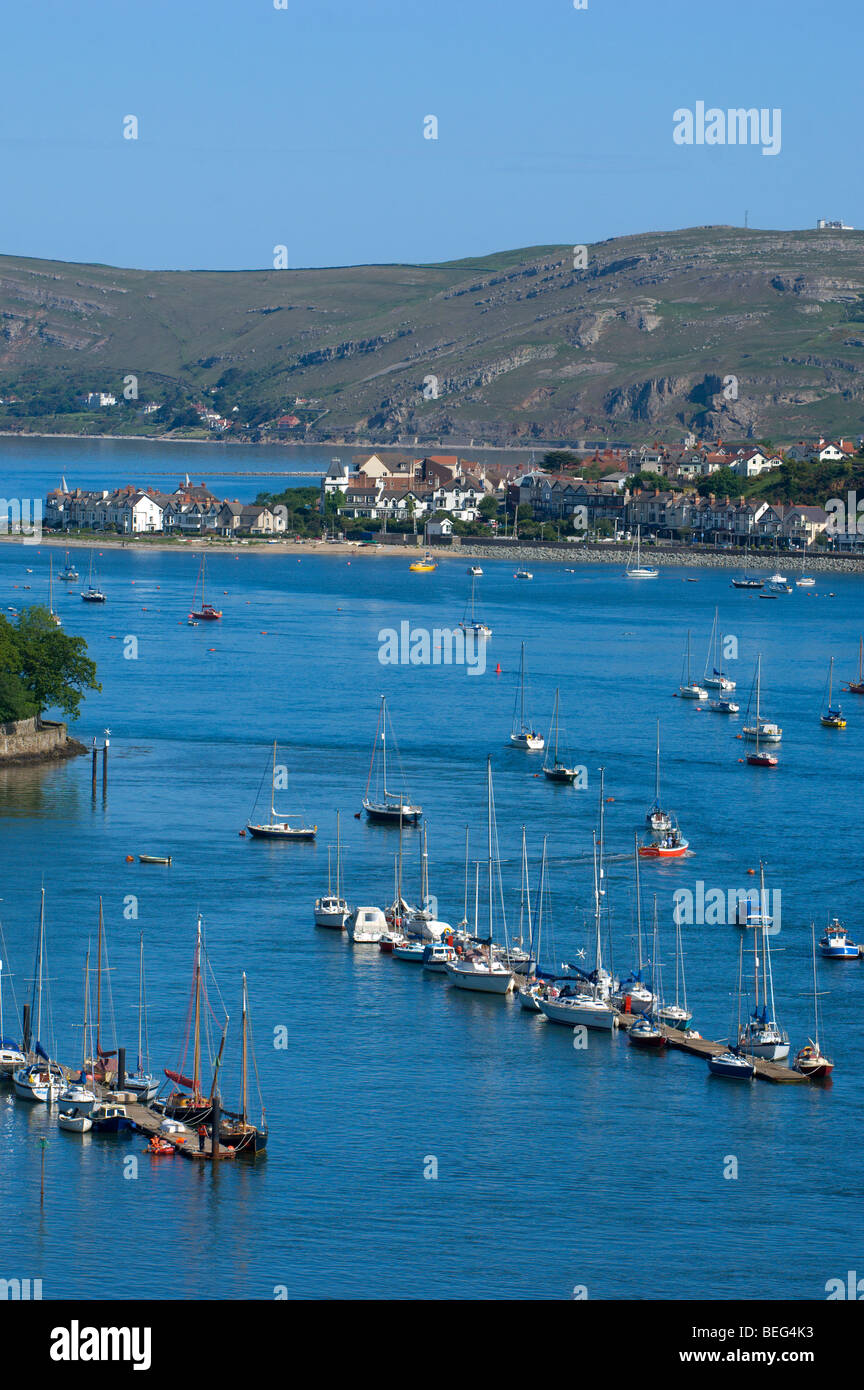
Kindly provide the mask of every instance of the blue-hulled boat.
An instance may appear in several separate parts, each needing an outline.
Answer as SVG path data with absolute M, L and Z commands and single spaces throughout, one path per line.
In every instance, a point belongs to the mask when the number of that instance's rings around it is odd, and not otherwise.
M 832 918 L 818 944 L 820 954 L 825 958 L 832 959 L 858 959 L 861 955 L 861 946 L 850 939 L 846 929 L 837 918 Z

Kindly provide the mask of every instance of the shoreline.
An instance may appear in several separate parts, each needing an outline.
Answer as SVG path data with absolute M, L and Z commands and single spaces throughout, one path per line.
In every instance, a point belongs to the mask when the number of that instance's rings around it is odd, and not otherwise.
M 273 439 L 254 441 L 238 439 L 183 437 L 168 435 L 142 435 L 102 433 L 92 434 L 72 432 L 48 432 L 0 430 L 0 438 L 45 440 L 70 439 L 74 440 L 149 443 L 161 445 L 197 445 L 242 448 L 315 449 L 330 448 L 374 453 L 418 451 L 421 455 L 428 451 L 475 451 L 485 453 L 515 453 L 530 454 L 539 450 L 563 449 L 571 446 L 550 441 L 541 441 L 528 444 L 497 444 L 460 440 L 437 440 L 379 443 L 363 440 L 357 441 L 333 438 L 285 440 Z M 617 448 L 631 447 L 628 441 L 621 441 Z
M 46 532 L 38 541 L 0 534 L 0 541 L 29 550 L 43 546 L 64 550 L 111 550 L 170 553 L 201 553 L 239 555 L 246 553 L 281 555 L 385 556 L 416 557 L 423 546 L 382 542 L 372 545 L 355 541 L 327 542 L 312 540 L 270 542 L 265 539 L 223 543 L 198 539 L 144 541 L 106 535 L 104 539 L 58 536 Z M 595 545 L 588 549 L 581 546 L 496 542 L 469 542 L 456 547 L 429 547 L 436 561 L 483 560 L 505 560 L 509 563 L 550 563 L 572 568 L 577 566 L 606 565 L 627 566 L 631 547 Z M 801 558 L 797 552 L 774 552 L 764 556 L 683 548 L 665 549 L 659 546 L 649 550 L 650 563 L 658 568 L 719 568 L 743 571 L 789 572 L 785 576 L 794 584 Z M 803 573 L 864 573 L 864 556 L 807 554 Z

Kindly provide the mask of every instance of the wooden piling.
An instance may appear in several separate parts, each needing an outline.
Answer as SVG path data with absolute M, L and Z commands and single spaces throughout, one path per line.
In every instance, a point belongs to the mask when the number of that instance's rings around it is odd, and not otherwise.
M 94 799 L 97 793 L 97 750 L 96 741 L 94 737 L 92 751 L 92 768 L 91 791 Z
M 214 1094 L 212 1101 L 211 1120 L 211 1155 L 213 1162 L 220 1159 L 220 1149 L 219 1136 L 221 1120 L 221 1101 L 218 1092 Z
M 109 738 L 106 736 L 104 740 L 102 751 L 102 791 L 103 799 L 107 794 L 107 780 Z

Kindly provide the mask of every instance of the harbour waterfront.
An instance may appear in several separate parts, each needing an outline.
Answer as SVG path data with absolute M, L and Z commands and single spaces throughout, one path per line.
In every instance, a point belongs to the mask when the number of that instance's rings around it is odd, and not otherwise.
M 42 1106 L 26 1107 L 0 1092 L 1 1211 L 16 1236 L 15 1273 L 43 1280 L 43 1297 L 208 1298 L 338 1297 L 567 1298 L 584 1284 L 591 1299 L 817 1298 L 857 1260 L 848 1209 L 864 1179 L 855 1123 L 862 1104 L 861 964 L 818 962 L 826 1048 L 838 1064 L 833 1087 L 727 1087 L 687 1054 L 644 1055 L 613 1034 L 574 1050 L 570 1034 L 504 1000 L 477 997 L 312 925 L 312 901 L 326 887 L 327 851 L 341 809 L 345 889 L 352 904 L 391 901 L 397 832 L 358 819 L 380 694 L 386 693 L 411 793 L 422 804 L 429 833 L 430 887 L 447 922 L 462 918 L 464 824 L 471 824 L 471 854 L 483 859 L 484 757 L 491 751 L 510 928 L 518 921 L 519 833 L 525 823 L 535 884 L 543 835 L 548 835 L 558 964 L 590 943 L 591 846 L 601 762 L 606 768 L 609 887 L 615 967 L 626 974 L 633 962 L 632 843 L 653 794 L 655 718 L 662 721 L 664 798 L 688 833 L 692 857 L 641 869 L 644 906 L 656 890 L 666 984 L 673 962 L 671 905 L 676 887 L 745 887 L 762 857 L 770 887 L 783 889 L 783 926 L 771 946 L 779 1013 L 797 1047 L 810 1030 L 810 923 L 837 913 L 859 937 L 864 698 L 842 697 L 849 725 L 842 733 L 819 727 L 820 700 L 829 655 L 842 679 L 856 675 L 864 578 L 834 573 L 771 604 L 730 588 L 726 571 L 670 570 L 648 586 L 628 584 L 614 568 L 537 563 L 531 584 L 516 583 L 511 560 L 484 557 L 477 606 L 494 631 L 482 680 L 455 666 L 381 666 L 380 629 L 454 627 L 464 611 L 470 580 L 456 561 L 410 576 L 407 557 L 212 555 L 207 584 L 224 615 L 219 627 L 186 625 L 198 564 L 195 555 L 104 550 L 98 565 L 106 606 L 82 606 L 76 585 L 55 595 L 65 631 L 85 634 L 103 686 L 71 731 L 85 743 L 112 730 L 108 798 L 91 801 L 88 762 L 0 771 L 3 858 L 4 1014 L 9 1032 L 8 967 L 20 1001 L 29 989 L 40 886 L 46 886 L 49 972 L 59 1056 L 79 1057 L 83 957 L 104 895 L 114 1011 L 131 1057 L 136 1029 L 138 931 L 145 931 L 152 1064 L 174 1066 L 185 1017 L 197 911 L 201 909 L 236 1048 L 221 1087 L 228 1104 L 235 1081 L 241 969 L 249 974 L 258 1062 L 272 1136 L 265 1160 L 219 1168 L 150 1159 L 140 1138 L 61 1135 Z M 704 1037 L 726 1038 L 733 1016 L 738 933 L 733 926 L 684 927 L 689 1006 Z M 527 642 L 532 717 L 546 732 L 556 685 L 574 757 L 588 769 L 588 788 L 550 786 L 539 774 L 543 757 L 507 748 L 521 641 Z M 716 605 L 724 635 L 736 637 L 741 718 L 730 723 L 675 698 L 687 628 L 700 674 Z M 277 845 L 240 839 L 274 737 L 289 768 L 284 809 L 302 811 L 320 826 L 316 844 Z M 739 729 L 757 653 L 762 652 L 764 708 L 784 726 L 779 768 L 769 773 L 743 765 Z M 0 546 L 2 606 L 47 597 L 47 550 Z M 419 886 L 419 835 L 405 833 L 406 871 Z M 39 1216 L 39 1137 L 48 1136 L 45 1212 Z M 170 868 L 125 862 L 139 853 L 172 855 Z M 652 1260 L 632 1260 L 634 1222 Z M 124 1155 L 137 1156 L 137 1177 L 124 1177 Z

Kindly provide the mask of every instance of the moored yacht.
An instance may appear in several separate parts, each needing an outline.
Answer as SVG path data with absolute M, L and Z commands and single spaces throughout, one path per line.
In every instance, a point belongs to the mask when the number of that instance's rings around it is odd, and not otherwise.
M 350 916 L 350 908 L 346 900 L 342 897 L 340 881 L 341 858 L 340 814 L 337 810 L 336 878 L 335 894 L 332 890 L 330 849 L 328 845 L 328 893 L 316 899 L 314 907 L 314 924 L 318 927 L 325 927 L 341 931 L 345 926 Z
M 512 728 L 510 736 L 510 745 L 529 751 L 542 751 L 545 746 L 544 737 L 536 731 L 533 725 L 526 715 L 525 688 L 525 646 L 524 641 L 521 645 L 519 685 L 515 702 Z
M 708 691 L 691 678 L 691 635 L 688 629 L 684 661 L 684 668 L 682 672 L 682 681 L 678 689 L 678 695 L 682 698 L 690 700 L 708 700 Z
M 829 923 L 819 941 L 818 945 L 820 955 L 827 959 L 858 959 L 862 953 L 862 947 L 849 938 L 846 927 L 835 916 Z
M 487 842 L 488 910 L 487 938 L 481 946 L 462 954 L 457 953 L 457 958 L 448 962 L 446 966 L 450 983 L 463 990 L 500 995 L 507 994 L 513 986 L 515 972 L 496 955 L 494 944 L 494 889 L 495 869 L 497 864 L 498 901 L 502 901 L 500 866 L 493 853 L 497 850 L 497 833 L 492 782 L 491 757 L 487 756 Z M 507 949 L 506 924 L 502 907 L 502 923 Z
M 386 699 L 382 694 L 369 774 L 362 805 L 369 820 L 402 826 L 416 825 L 422 817 L 422 807 L 412 803 L 404 790 L 394 794 L 388 787 L 387 744 L 388 718 Z M 372 777 L 376 775 L 376 787 L 372 788 Z M 378 755 L 380 742 L 380 760 Z

